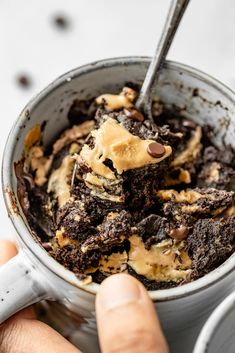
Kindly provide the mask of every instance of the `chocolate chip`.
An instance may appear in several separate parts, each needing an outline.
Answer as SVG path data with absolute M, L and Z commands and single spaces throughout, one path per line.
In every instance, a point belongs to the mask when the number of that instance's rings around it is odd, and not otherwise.
M 30 190 L 34 189 L 35 185 L 33 177 L 32 178 L 31 174 L 25 173 L 22 175 L 22 177 L 28 184 L 29 190 Z
M 147 148 L 147 153 L 148 151 L 149 155 L 155 158 L 159 158 L 163 156 L 165 153 L 165 149 L 163 145 L 157 142 L 152 142 L 154 143 L 150 143 Z
M 62 15 L 59 15 L 54 17 L 54 22 L 57 27 L 61 29 L 65 29 L 69 26 L 69 22 L 67 18 L 66 17 Z
M 171 238 L 179 240 L 183 240 L 184 239 L 188 236 L 189 230 L 189 228 L 183 225 L 182 224 L 179 228 L 171 229 L 169 234 Z
M 143 114 L 138 111 L 135 109 L 130 109 L 126 108 L 125 107 L 124 112 L 127 117 L 140 122 L 143 122 L 145 118 L 144 118 Z
M 189 120 L 183 120 L 183 121 L 182 125 L 187 128 L 194 129 L 196 128 L 196 125 L 193 121 Z
M 51 251 L 52 249 L 51 244 L 47 242 L 43 242 L 45 243 L 42 243 L 42 247 L 47 251 Z
M 31 79 L 26 75 L 19 75 L 17 78 L 17 83 L 22 87 L 26 88 L 30 87 L 31 83 Z

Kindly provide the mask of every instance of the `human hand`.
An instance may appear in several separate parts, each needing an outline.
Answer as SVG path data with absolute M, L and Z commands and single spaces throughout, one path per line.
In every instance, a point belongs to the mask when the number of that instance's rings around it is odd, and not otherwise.
M 107 279 L 101 284 L 96 300 L 97 322 L 101 349 L 103 353 L 168 353 L 167 345 L 164 337 L 152 303 L 143 285 L 129 275 L 121 274 L 112 276 Z M 45 324 L 37 320 L 32 306 L 19 312 L 0 326 L 0 353 L 81 353 L 80 351 L 54 330 Z M 8 241 L 0 241 L 0 265 L 6 262 L 17 253 L 15 245 Z

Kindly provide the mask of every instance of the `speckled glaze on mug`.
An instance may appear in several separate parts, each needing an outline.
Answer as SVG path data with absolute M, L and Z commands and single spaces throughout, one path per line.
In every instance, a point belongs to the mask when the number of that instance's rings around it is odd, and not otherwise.
M 199 336 L 193 352 L 194 353 L 235 353 L 235 292 L 233 292 L 216 308 L 207 321 L 202 330 Z
M 22 155 L 24 139 L 28 130 L 37 124 L 47 121 L 44 133 L 44 144 L 46 145 L 61 131 L 68 125 L 67 113 L 73 101 L 77 97 L 84 99 L 93 97 L 106 92 L 117 92 L 127 82 L 142 83 L 149 63 L 149 58 L 139 57 L 128 57 L 100 61 L 75 69 L 60 77 L 29 102 L 17 120 L 11 131 L 5 148 L 2 171 L 3 191 L 7 210 L 18 235 L 19 255 L 0 269 L 0 322 L 27 305 L 47 299 L 45 304 L 47 320 L 86 353 L 99 353 L 95 315 L 95 295 L 100 285 L 93 283 L 84 287 L 72 272 L 68 271 L 47 254 L 34 240 L 18 202 L 16 194 L 16 178 L 14 172 L 14 162 L 18 161 Z M 171 348 L 171 353 L 187 353 L 191 352 L 197 336 L 203 324 L 213 310 L 234 288 L 235 276 L 235 253 L 220 267 L 194 282 L 175 288 L 148 292 L 154 302 Z M 199 124 L 207 124 L 213 127 L 216 133 L 215 144 L 220 145 L 224 143 L 235 146 L 235 94 L 216 80 L 197 70 L 178 63 L 167 62 L 162 72 L 156 92 L 168 107 L 177 106 L 183 115 L 189 116 Z

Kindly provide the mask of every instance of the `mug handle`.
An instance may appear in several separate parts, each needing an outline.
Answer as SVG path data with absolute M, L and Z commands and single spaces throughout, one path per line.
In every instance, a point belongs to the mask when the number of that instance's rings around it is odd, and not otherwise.
M 49 292 L 43 284 L 45 285 L 45 280 L 26 254 L 23 250 L 19 250 L 19 253 L 5 264 L 0 267 L 0 324 L 2 323 L 11 316 L 22 309 L 30 305 L 45 299 L 49 299 Z

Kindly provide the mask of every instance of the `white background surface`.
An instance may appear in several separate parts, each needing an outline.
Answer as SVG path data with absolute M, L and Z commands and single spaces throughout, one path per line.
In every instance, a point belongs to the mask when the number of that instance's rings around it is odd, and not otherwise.
M 102 58 L 127 55 L 151 55 L 159 37 L 165 15 L 169 5 L 169 0 L 37 0 L 0 0 L 0 117 L 1 121 L 0 134 L 0 158 L 2 158 L 3 150 L 7 135 L 18 114 L 29 99 L 57 76 L 79 65 Z M 196 67 L 218 78 L 231 87 L 235 89 L 235 72 L 234 68 L 235 56 L 235 23 L 234 19 L 235 7 L 235 0 L 192 0 L 190 5 L 169 55 L 169 59 L 180 61 Z M 8 236 L 13 232 L 6 214 L 3 200 L 1 195 L 0 212 L 0 238 Z M 28 89 L 23 89 L 16 84 L 16 77 L 21 73 L 27 73 L 32 78 L 32 86 Z M 66 29 L 58 29 L 53 23 L 53 18 L 58 14 L 64 14 L 70 20 L 70 26 Z

